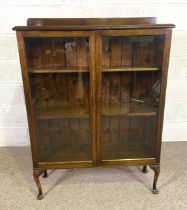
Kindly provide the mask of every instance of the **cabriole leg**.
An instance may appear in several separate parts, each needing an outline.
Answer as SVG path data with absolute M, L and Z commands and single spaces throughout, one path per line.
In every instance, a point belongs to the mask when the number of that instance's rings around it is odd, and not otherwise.
M 143 167 L 143 171 L 142 169 L 143 173 L 147 173 L 148 172 L 147 169 L 147 165 L 144 165 Z
M 158 190 L 156 186 L 157 184 L 158 177 L 160 173 L 160 165 L 150 165 L 150 167 L 154 172 L 154 176 L 153 187 L 153 191 L 152 189 L 153 194 L 158 194 Z
M 43 174 L 43 178 L 47 178 L 48 177 L 47 170 L 44 170 Z
M 44 197 L 43 196 L 41 184 L 39 178 L 39 177 L 41 174 L 42 173 L 41 170 L 37 169 L 34 169 L 33 172 L 33 176 L 38 189 L 38 192 L 37 199 L 40 200 Z

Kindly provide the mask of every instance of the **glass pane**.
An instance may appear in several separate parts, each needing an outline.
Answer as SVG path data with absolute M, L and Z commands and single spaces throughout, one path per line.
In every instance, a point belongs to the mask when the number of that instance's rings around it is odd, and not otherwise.
M 43 162 L 50 161 L 54 162 L 63 161 L 61 162 L 70 161 L 81 161 L 92 160 L 92 155 L 91 157 L 92 152 L 90 134 L 90 127 L 89 118 L 65 118 L 63 119 L 35 120 L 38 147 L 39 161 Z
M 102 41 L 102 63 L 103 69 L 112 68 L 133 67 L 146 68 L 148 67 L 157 68 L 161 67 L 162 63 L 162 58 L 164 42 L 164 36 L 144 36 L 122 37 L 104 37 Z
M 89 62 L 88 55 L 89 57 L 88 49 L 88 45 L 89 43 L 87 38 L 31 38 L 33 39 L 28 38 L 26 40 L 25 38 L 26 48 L 26 52 L 28 59 L 26 60 L 30 61 L 27 64 L 29 69 L 39 70 L 44 69 L 65 69 L 69 70 L 74 69 L 87 70 L 89 65 L 88 60 Z
M 133 72 L 106 72 L 102 73 L 102 97 L 103 101 L 102 106 L 102 113 L 105 115 L 113 115 L 117 114 L 126 115 L 126 114 L 131 115 L 135 114 L 136 115 L 153 115 L 157 114 L 158 110 L 160 89 L 160 81 L 161 75 L 160 71 L 145 71 L 137 72 L 139 71 Z
M 102 130 L 102 159 L 110 159 L 141 158 L 151 157 L 155 157 L 155 150 L 156 132 L 160 91 L 161 69 L 162 65 L 163 41 L 164 40 L 162 36 L 137 36 L 133 37 L 103 37 L 102 58 Z
M 27 57 L 32 53 L 29 65 L 29 75 L 31 91 L 33 109 L 39 161 L 43 162 L 50 161 L 58 162 L 73 161 L 81 161 L 92 160 L 92 147 L 90 123 L 90 106 L 89 102 L 90 80 L 88 44 L 88 39 L 84 38 L 67 38 L 63 39 L 55 38 L 38 38 L 26 40 L 27 46 Z
M 123 159 L 144 158 L 154 157 L 155 153 L 156 130 L 157 118 L 156 116 L 151 116 L 147 117 L 137 116 L 139 117 L 133 116 L 128 117 L 120 116 L 104 116 L 102 121 L 103 125 L 102 153 L 102 160 Z
M 30 74 L 30 80 L 34 112 L 38 119 L 48 119 L 64 117 L 72 118 L 75 117 L 89 117 L 89 73 L 82 73 L 50 73 Z

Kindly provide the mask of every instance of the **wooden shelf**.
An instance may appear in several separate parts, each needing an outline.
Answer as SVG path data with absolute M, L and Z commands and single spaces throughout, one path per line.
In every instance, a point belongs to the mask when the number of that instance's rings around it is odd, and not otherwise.
M 38 72 L 38 74 L 43 73 L 87 73 L 91 72 L 87 69 L 29 69 L 28 71 L 29 73 L 33 73 L 37 74 Z
M 151 67 L 143 67 L 145 68 L 141 67 L 127 67 L 125 68 L 115 68 L 103 69 L 102 72 L 118 72 L 133 71 L 159 71 L 160 69 L 161 68 Z
M 49 103 L 47 106 L 38 105 L 34 106 L 34 115 L 36 119 L 44 120 L 47 119 L 60 119 L 79 118 L 89 118 L 89 113 L 88 108 L 84 107 L 81 105 L 74 105 L 70 106 L 60 101 L 51 102 L 51 106 Z
M 31 73 L 39 73 L 37 74 L 44 73 L 87 73 L 91 72 L 87 69 L 29 69 L 28 72 Z M 150 67 L 145 68 L 133 67 L 134 68 L 129 67 L 127 68 L 117 68 L 103 69 L 102 72 L 117 72 L 134 71 L 158 71 L 161 69 L 159 68 L 154 68 L 152 67 L 148 68 Z
M 38 104 L 34 105 L 34 115 L 36 119 L 59 119 L 80 118 L 89 118 L 89 112 L 87 106 L 83 107 L 82 105 L 74 105 L 70 106 L 66 104 L 61 101 L 54 101 L 49 104 L 44 106 Z M 115 104 L 104 104 L 102 107 L 102 115 L 105 116 L 125 116 L 129 117 L 138 116 L 155 116 L 158 114 L 157 111 L 157 107 L 156 107 L 149 105 L 143 104 L 127 103 L 122 105 L 124 106 L 120 108 L 119 105 Z
M 130 103 L 127 103 L 123 104 L 123 107 L 119 107 L 121 106 L 117 104 L 106 104 L 102 106 L 102 115 L 105 116 L 126 116 L 130 117 L 137 116 L 156 116 L 158 114 L 157 111 L 158 108 L 150 105 L 144 104 Z
M 158 114 L 155 112 L 144 112 L 140 113 L 136 112 L 130 112 L 128 113 L 117 113 L 103 114 L 103 116 L 125 116 L 129 117 L 138 116 L 155 116 Z

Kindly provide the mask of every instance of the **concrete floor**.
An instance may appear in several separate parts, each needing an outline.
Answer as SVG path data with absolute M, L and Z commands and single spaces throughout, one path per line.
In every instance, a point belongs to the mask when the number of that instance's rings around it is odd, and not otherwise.
M 140 167 L 125 167 L 103 168 L 77 169 L 49 171 L 49 177 L 46 179 L 41 178 L 42 188 L 43 186 L 44 199 L 39 202 L 36 198 L 36 187 L 32 175 L 32 166 L 31 161 L 30 148 L 26 147 L 19 147 L 0 148 L 0 210 L 49 210 L 126 210 L 158 210 L 187 210 L 187 142 L 173 142 L 171 143 L 163 143 L 162 151 L 161 172 L 158 182 L 159 194 L 153 195 L 151 191 L 153 178 L 153 172 L 150 168 L 147 174 L 143 174 Z

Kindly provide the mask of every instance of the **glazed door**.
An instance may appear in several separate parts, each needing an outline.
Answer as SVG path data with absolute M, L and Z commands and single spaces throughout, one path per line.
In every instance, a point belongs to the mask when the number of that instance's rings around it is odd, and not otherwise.
M 157 131 L 159 111 L 160 92 L 161 88 L 162 66 L 162 60 L 164 45 L 164 34 L 153 35 L 151 30 L 143 31 L 137 35 L 136 31 L 130 30 L 132 31 L 116 31 L 100 32 L 99 36 L 97 36 L 98 54 L 98 59 L 100 60 L 100 64 L 98 64 L 98 73 L 99 83 L 98 91 L 99 109 L 98 118 L 99 120 L 98 129 L 100 133 L 98 139 L 98 155 L 101 162 L 109 161 L 133 159 L 154 158 L 156 157 L 156 147 Z
M 34 123 L 35 138 L 36 142 L 37 158 L 39 163 L 48 162 L 83 162 L 92 163 L 94 159 L 93 154 L 92 122 L 94 114 L 92 110 L 93 96 L 92 98 L 93 84 L 93 72 L 91 56 L 93 42 L 90 37 L 90 33 L 84 32 L 55 32 L 44 33 L 30 32 L 28 38 L 25 34 L 24 40 L 26 49 L 27 63 L 27 69 L 31 94 L 31 103 L 32 115 Z

